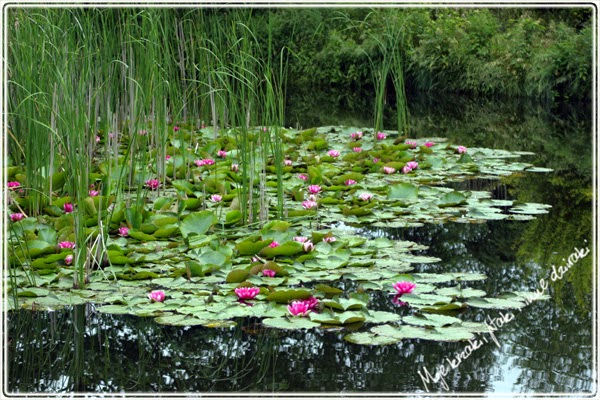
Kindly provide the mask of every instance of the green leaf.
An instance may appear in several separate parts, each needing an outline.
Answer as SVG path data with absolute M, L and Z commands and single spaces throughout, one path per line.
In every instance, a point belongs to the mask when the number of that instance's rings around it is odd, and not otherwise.
M 465 204 L 467 200 L 467 196 L 460 192 L 456 191 L 452 191 L 443 195 L 437 202 L 438 207 L 447 207 L 460 205 Z
M 388 195 L 388 199 L 399 199 L 414 200 L 418 198 L 419 188 L 413 184 L 407 183 L 402 183 L 398 184 L 389 186 Z
M 208 210 L 197 212 L 188 214 L 181 222 L 180 226 L 180 230 L 183 237 L 187 238 L 192 235 L 203 235 L 217 222 L 217 218 L 213 212 Z
M 279 303 L 288 303 L 293 300 L 302 300 L 307 299 L 311 296 L 311 292 L 307 290 L 303 289 L 289 289 L 287 290 L 277 290 L 270 293 L 267 297 L 267 301 L 273 301 Z
M 267 318 L 262 321 L 263 325 L 273 328 L 290 330 L 309 329 L 314 328 L 320 326 L 320 324 L 312 321 L 307 318 L 301 317 L 293 317 L 291 318 Z

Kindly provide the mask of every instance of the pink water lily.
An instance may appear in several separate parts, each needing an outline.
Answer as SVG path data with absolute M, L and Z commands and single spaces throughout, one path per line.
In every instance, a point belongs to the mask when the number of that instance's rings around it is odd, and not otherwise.
M 308 178 L 308 176 L 304 174 L 298 174 L 298 176 L 297 177 L 302 180 L 305 180 L 305 182 Z
M 302 202 L 302 205 L 304 209 L 309 210 L 317 207 L 318 205 L 318 203 L 316 201 L 312 200 L 306 200 Z
M 150 179 L 145 182 L 146 186 L 152 190 L 156 190 L 160 185 L 160 181 L 157 179 Z
M 65 257 L 64 261 L 66 265 L 71 265 L 73 261 L 74 257 L 72 254 L 70 254 Z
M 345 181 L 345 185 L 348 186 L 353 185 L 357 183 L 355 180 L 349 179 Z
M 222 201 L 222 196 L 217 194 L 213 194 L 215 195 L 211 195 L 210 198 L 211 201 L 217 203 Z
M 304 252 L 309 253 L 313 251 L 314 249 L 314 245 L 312 242 L 308 241 L 307 241 L 303 243 L 303 248 Z
M 464 146 L 458 146 L 457 148 L 457 152 L 460 154 L 466 154 L 467 152 L 467 148 Z
M 275 277 L 276 273 L 276 271 L 269 269 L 263 269 L 262 271 L 262 275 L 268 277 Z
M 127 227 L 121 227 L 117 230 L 119 231 L 119 236 L 125 237 L 128 236 L 129 228 Z
M 396 282 L 393 286 L 400 295 L 412 292 L 416 286 L 416 284 L 412 282 L 406 281 L 398 281 L 400 282 Z
M 360 140 L 362 138 L 363 134 L 363 132 L 361 131 L 356 131 L 358 132 L 351 133 L 351 138 L 354 140 Z
M 372 199 L 373 195 L 369 193 L 362 193 L 359 197 L 361 200 L 366 201 L 370 201 Z
M 16 181 L 9 181 L 11 182 L 7 182 L 7 187 L 10 188 L 14 188 L 19 187 L 21 186 L 20 182 Z
M 73 242 L 68 241 L 64 241 L 58 243 L 59 248 L 64 249 L 71 249 L 75 248 L 75 243 Z
M 395 168 L 386 166 L 383 167 L 383 172 L 386 174 L 392 174 L 396 172 Z
M 309 306 L 306 302 L 302 301 L 293 301 L 292 303 L 287 306 L 289 313 L 293 316 L 298 316 L 302 317 L 307 315 L 310 311 Z
M 90 190 L 89 192 L 89 196 L 92 197 L 98 196 L 99 192 L 95 190 Z
M 318 194 L 323 189 L 318 185 L 311 185 L 307 187 L 309 188 L 308 189 L 309 193 L 314 194 Z
M 434 144 L 434 142 L 428 141 L 429 142 L 425 142 L 424 145 L 427 147 L 432 147 Z
M 411 169 L 417 169 L 418 167 L 418 163 L 414 161 L 410 161 L 408 162 L 407 162 L 406 166 L 407 166 Z
M 153 302 L 163 302 L 166 296 L 165 297 L 165 292 L 161 290 L 155 290 L 148 294 L 148 298 Z
M 340 153 L 339 151 L 335 150 L 330 150 L 326 153 L 330 156 L 334 158 L 335 158 L 339 157 Z
M 402 172 L 405 174 L 409 173 L 413 170 L 411 168 L 405 165 L 402 169 Z
M 377 140 L 382 140 L 386 139 L 387 136 L 382 132 L 377 132 L 376 137 Z
M 304 303 L 307 304 L 309 310 L 314 311 L 316 310 L 319 302 L 319 300 L 313 296 L 309 297 L 309 298 L 304 300 Z
M 323 240 L 324 242 L 328 243 L 332 243 L 336 241 L 336 238 L 332 236 L 328 237 L 324 237 Z
M 293 162 L 291 161 L 293 160 L 287 159 L 284 160 L 284 165 L 289 167 L 292 166 Z
M 256 297 L 260 291 L 260 288 L 256 287 L 241 287 L 234 289 L 234 293 L 235 292 L 239 299 L 244 300 L 252 299 Z
M 354 147 L 353 150 L 355 152 L 362 152 L 362 148 L 360 147 Z
M 221 158 L 226 158 L 227 154 L 227 152 L 223 150 L 219 150 L 218 152 L 217 150 L 217 156 Z
M 73 204 L 71 203 L 66 203 L 63 205 L 63 209 L 65 213 L 69 213 L 73 212 Z
M 24 218 L 24 214 L 20 213 L 14 213 L 10 215 L 11 221 L 14 222 L 20 221 Z
M 280 244 L 276 241 L 272 241 L 269 245 L 270 248 L 274 248 L 279 246 Z
M 96 139 L 96 143 L 100 142 L 101 139 L 100 136 L 96 136 L 95 141 Z
M 180 127 L 176 125 L 174 126 L 173 127 L 173 131 L 176 132 L 180 130 Z
M 302 243 L 306 242 L 309 239 L 306 237 L 301 236 L 297 236 L 292 239 L 297 242 Z
M 202 162 L 203 160 L 203 165 L 213 165 L 215 164 L 215 160 L 213 159 L 203 159 Z
M 138 134 L 142 136 L 146 136 L 148 132 L 145 130 L 140 130 L 139 129 Z
M 231 165 L 231 171 L 236 172 L 236 174 L 239 170 L 239 164 L 235 164 L 235 163 Z
M 171 157 L 170 155 L 166 155 L 165 160 L 168 161 L 172 158 Z
M 412 150 L 413 149 L 417 147 L 417 143 L 414 141 L 406 141 L 405 144 L 410 146 Z

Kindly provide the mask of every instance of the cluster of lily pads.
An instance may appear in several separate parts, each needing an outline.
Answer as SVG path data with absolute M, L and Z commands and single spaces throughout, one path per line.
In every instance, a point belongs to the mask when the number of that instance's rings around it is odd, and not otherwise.
M 506 309 L 524 307 L 529 293 L 506 293 L 493 297 L 467 284 L 485 279 L 483 274 L 471 273 L 432 274 L 415 271 L 411 264 L 437 262 L 436 258 L 413 254 L 427 248 L 414 242 L 362 238 L 339 226 L 368 226 L 400 227 L 440 221 L 480 222 L 492 219 L 526 220 L 549 209 L 546 205 L 492 199 L 488 191 L 460 191 L 444 187 L 444 183 L 477 177 L 496 178 L 520 171 L 544 172 L 549 170 L 513 160 L 524 153 L 450 145 L 442 138 L 407 140 L 394 132 L 376 132 L 354 128 L 324 127 L 301 131 L 280 129 L 279 134 L 286 148 L 282 180 L 278 182 L 273 161 L 268 165 L 263 195 L 275 199 L 278 185 L 284 185 L 287 221 L 273 220 L 256 227 L 244 225 L 237 194 L 241 183 L 238 151 L 230 135 L 214 141 L 210 129 L 177 128 L 167 147 L 167 180 L 160 182 L 155 171 L 140 169 L 136 177 L 147 187 L 142 193 L 132 193 L 132 198 L 144 197 L 143 205 L 116 197 L 114 193 L 91 192 L 84 204 L 74 204 L 70 196 L 56 197 L 43 215 L 27 218 L 22 211 L 27 207 L 26 185 L 19 167 L 9 167 L 11 197 L 8 308 L 53 309 L 75 304 L 94 303 L 100 312 L 153 317 L 160 324 L 215 327 L 234 326 L 238 318 L 257 318 L 266 327 L 291 329 L 366 325 L 371 331 L 348 334 L 345 339 L 362 344 L 389 344 L 405 338 L 454 341 L 466 340 L 485 330 L 485 324 L 466 322 L 452 316 L 469 307 Z M 104 221 L 110 234 L 106 242 L 94 241 L 92 246 L 100 246 L 105 258 L 97 262 L 84 289 L 73 289 L 74 209 L 84 213 L 90 238 L 99 233 L 98 221 Z M 384 292 L 399 312 L 373 310 L 369 305 L 372 292 Z M 94 177 L 105 180 L 107 172 L 103 163 L 98 161 Z M 202 144 L 195 149 L 181 141 L 182 137 Z M 268 213 L 275 215 L 274 203 Z

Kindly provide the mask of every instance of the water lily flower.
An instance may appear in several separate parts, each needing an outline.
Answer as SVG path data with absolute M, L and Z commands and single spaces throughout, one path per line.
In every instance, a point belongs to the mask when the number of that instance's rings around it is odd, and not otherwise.
M 302 202 L 302 205 L 304 209 L 309 210 L 317 207 L 318 203 L 316 201 L 312 200 L 306 200 Z
M 414 161 L 410 161 L 408 162 L 407 162 L 406 166 L 407 166 L 411 169 L 417 169 L 418 167 L 418 163 Z
M 356 131 L 358 132 L 351 133 L 351 138 L 354 140 L 360 140 L 362 138 L 363 134 L 363 132 L 361 131 Z
M 163 302 L 165 298 L 165 294 L 164 291 L 160 290 L 155 290 L 148 294 L 148 298 L 153 302 Z
M 234 290 L 239 299 L 244 300 L 253 299 L 260 291 L 261 290 L 257 287 L 241 287 L 234 289 Z
M 159 186 L 160 185 L 160 181 L 157 179 L 150 179 L 145 182 L 146 186 L 152 190 L 156 190 Z
M 21 186 L 20 182 L 16 181 L 9 181 L 11 182 L 7 182 L 7 187 L 10 188 L 20 187 Z
M 361 200 L 366 201 L 370 201 L 372 199 L 373 195 L 369 193 L 362 193 L 359 197 Z
M 386 174 L 392 174 L 396 172 L 395 168 L 386 166 L 383 167 L 383 172 Z
M 434 142 L 429 141 L 424 144 L 426 147 L 432 147 L 434 144 Z
M 305 180 L 305 182 L 308 178 L 308 176 L 304 174 L 298 174 L 298 176 L 297 177 L 302 180 Z
M 95 139 L 97 143 L 100 142 L 101 139 L 100 136 L 97 135 Z
M 292 160 L 288 159 L 285 159 L 284 161 L 284 165 L 289 167 L 292 166 Z
M 71 265 L 73 261 L 74 258 L 72 254 L 70 254 L 65 257 L 64 261 L 66 265 Z
M 301 236 L 297 236 L 293 238 L 293 240 L 298 242 L 301 243 L 305 243 L 308 239 L 309 238 Z
M 330 156 L 334 158 L 337 158 L 340 154 L 340 152 L 336 150 L 330 150 L 326 153 Z
M 467 152 L 467 148 L 464 146 L 458 146 L 457 148 L 457 152 L 460 154 L 466 154 Z
M 236 174 L 239 170 L 239 164 L 235 164 L 235 163 L 231 165 L 231 171 L 236 172 Z
M 24 218 L 24 214 L 20 213 L 14 213 L 10 215 L 10 217 L 12 222 L 16 222 L 22 220 Z
M 204 165 L 204 160 L 196 159 L 194 162 L 196 165 L 197 166 L 199 167 Z
M 414 141 L 407 141 L 404 143 L 411 146 L 411 149 L 413 149 L 417 147 L 417 143 Z
M 262 275 L 268 277 L 275 277 L 276 273 L 276 271 L 269 269 L 266 269 L 262 270 Z
M 58 243 L 59 248 L 64 249 L 74 249 L 75 247 L 75 243 L 73 242 L 68 241 L 64 241 Z
M 357 153 L 362 151 L 362 148 L 360 147 L 354 147 L 353 150 L 354 152 L 358 152 Z
M 217 203 L 222 201 L 222 196 L 217 194 L 213 194 L 215 195 L 211 195 L 210 198 L 211 201 Z
M 303 248 L 304 252 L 309 253 L 313 251 L 314 249 L 314 245 L 312 242 L 308 241 L 307 241 L 303 243 Z
M 387 136 L 382 132 L 377 132 L 376 137 L 377 140 L 382 140 L 386 139 Z
M 357 183 L 355 180 L 349 179 L 345 181 L 345 185 L 348 186 L 353 185 Z
M 143 136 L 147 135 L 147 131 L 145 130 L 139 130 L 138 134 L 142 136 Z
M 414 289 L 416 286 L 416 284 L 412 282 L 404 281 L 398 281 L 400 282 L 396 282 L 393 286 L 400 295 L 407 293 L 411 293 Z
M 315 311 L 317 307 L 319 302 L 318 299 L 313 296 L 312 296 L 307 299 L 304 300 L 304 302 L 308 307 L 309 310 L 314 311 Z
M 217 156 L 222 158 L 226 158 L 227 154 L 226 151 L 222 150 L 220 150 L 217 152 Z
M 176 132 L 180 130 L 180 127 L 176 125 L 174 126 L 173 127 L 173 131 Z
M 120 237 L 121 236 L 124 237 L 128 236 L 129 228 L 127 227 L 121 227 L 118 229 Z
M 309 193 L 314 194 L 318 194 L 323 189 L 318 185 L 311 185 L 307 187 L 309 188 L 308 189 Z
M 90 190 L 89 192 L 89 196 L 93 197 L 98 196 L 99 192 L 95 190 Z
M 325 237 L 324 236 L 323 241 L 327 243 L 332 243 L 336 241 L 336 238 L 332 236 L 330 237 Z
M 63 205 L 63 209 L 65 213 L 69 213 L 73 212 L 73 204 L 71 203 L 66 203 Z
M 293 301 L 292 303 L 287 306 L 288 310 L 292 316 L 301 316 L 301 317 L 305 316 L 310 312 L 309 307 L 307 303 L 303 301 Z
M 168 161 L 172 158 L 171 157 L 170 155 L 166 155 L 165 160 Z
M 406 174 L 412 171 L 412 169 L 407 165 L 406 165 L 402 168 L 402 172 L 405 174 Z
M 269 245 L 270 248 L 274 248 L 279 246 L 280 244 L 276 241 L 272 241 Z

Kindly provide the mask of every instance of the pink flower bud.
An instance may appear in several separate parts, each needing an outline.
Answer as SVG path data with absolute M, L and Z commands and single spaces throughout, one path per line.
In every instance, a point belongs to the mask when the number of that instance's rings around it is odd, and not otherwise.
M 231 171 L 236 172 L 236 174 L 239 170 L 239 164 L 232 164 L 231 167 Z
M 65 213 L 69 213 L 73 212 L 73 204 L 71 203 L 66 203 L 63 205 L 63 209 Z
M 294 236 L 293 240 L 298 242 L 301 243 L 305 243 L 308 239 L 307 237 L 299 236 L 295 237 Z
M 286 159 L 284 161 L 284 165 L 289 167 L 292 166 L 293 162 L 292 164 L 292 160 Z
M 12 222 L 16 222 L 22 220 L 24 218 L 24 214 L 20 213 L 14 213 L 10 215 L 10 217 Z
M 70 254 L 65 257 L 64 261 L 66 265 L 71 265 L 73 261 L 74 258 L 72 254 Z
M 386 139 L 387 136 L 382 132 L 377 132 L 376 137 L 377 140 L 382 140 Z
M 165 294 L 164 291 L 160 290 L 155 290 L 148 294 L 148 298 L 153 302 L 163 302 L 165 298 Z
M 262 271 L 262 275 L 266 277 L 275 277 L 276 273 L 276 271 L 269 269 L 263 269 Z
M 353 185 L 357 183 L 355 180 L 349 179 L 345 181 L 345 185 L 348 186 Z
M 323 241 L 327 243 L 332 243 L 336 241 L 336 238 L 332 236 L 330 237 L 325 237 L 324 236 Z
M 279 246 L 279 243 L 276 241 L 272 241 L 269 245 L 270 248 L 274 248 Z
M 460 154 L 466 154 L 467 152 L 467 148 L 464 146 L 458 146 L 457 148 L 457 152 Z
M 308 176 L 304 174 L 298 174 L 298 178 L 302 180 L 305 180 L 305 182 L 308 178 Z
M 429 141 L 424 144 L 426 147 L 431 147 L 435 144 L 433 142 Z
M 303 243 L 303 248 L 304 252 L 309 253 L 313 251 L 314 249 L 314 245 L 312 242 L 308 241 Z
M 121 236 L 124 237 L 128 236 L 129 229 L 127 228 L 129 227 L 121 227 L 118 229 L 120 237 Z
M 217 156 L 222 158 L 226 158 L 227 154 L 226 151 L 222 150 L 220 150 L 217 152 Z
M 152 190 L 156 190 L 160 185 L 160 181 L 157 179 L 150 179 L 145 182 L 146 186 Z
M 392 174 L 396 172 L 395 168 L 386 166 L 383 167 L 383 172 L 386 174 Z

